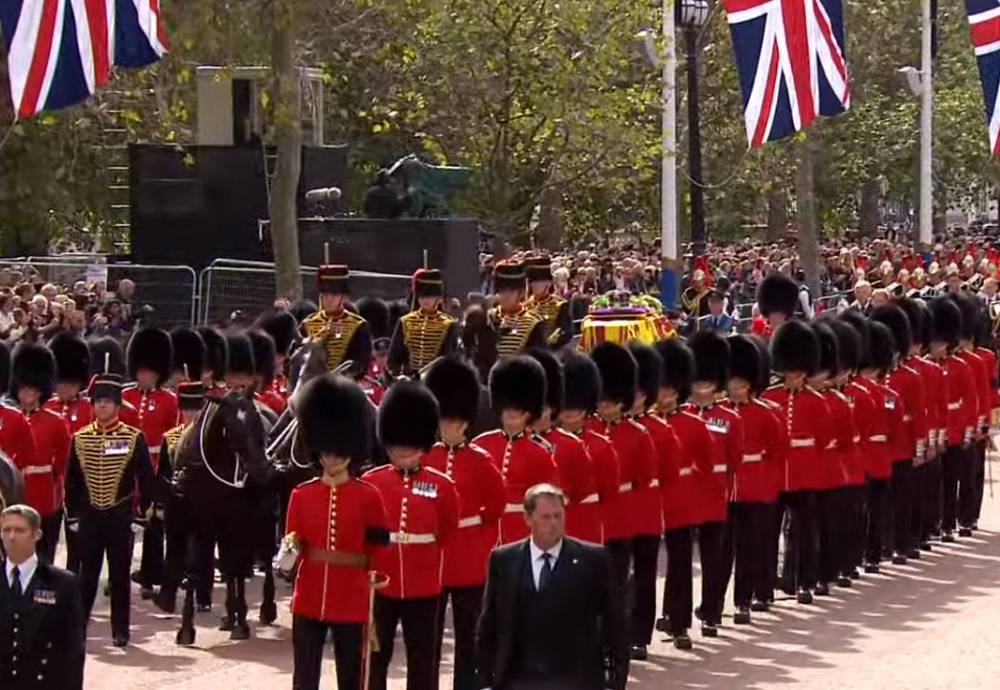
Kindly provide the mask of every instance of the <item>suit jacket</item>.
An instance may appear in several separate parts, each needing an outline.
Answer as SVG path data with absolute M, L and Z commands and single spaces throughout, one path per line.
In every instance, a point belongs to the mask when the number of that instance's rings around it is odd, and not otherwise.
M 5 561 L 0 561 L 0 687 L 11 690 L 82 690 L 85 658 L 85 624 L 77 579 L 74 574 L 40 561 L 23 594 L 19 611 L 7 579 Z M 14 662 L 14 642 L 17 641 L 17 658 Z
M 623 608 L 614 584 L 610 558 L 602 547 L 566 537 L 554 568 L 549 592 L 563 635 L 557 645 L 578 660 L 573 687 L 583 690 L 599 690 L 606 687 L 622 690 L 628 678 L 628 651 Z M 529 540 L 523 540 L 495 549 L 490 555 L 484 600 L 477 631 L 477 656 L 482 687 L 503 690 L 510 685 L 516 634 L 519 588 L 534 586 L 530 560 Z M 610 670 L 610 683 L 605 677 L 605 668 Z

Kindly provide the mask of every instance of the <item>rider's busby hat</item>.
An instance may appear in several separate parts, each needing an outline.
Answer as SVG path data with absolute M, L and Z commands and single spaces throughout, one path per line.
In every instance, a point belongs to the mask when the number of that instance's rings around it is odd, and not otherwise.
M 377 351 L 382 350 L 387 352 L 392 334 L 390 328 L 390 315 L 388 305 L 381 299 L 367 296 L 361 298 L 357 303 L 357 314 L 368 322 L 372 342 L 373 350 Z
M 349 268 L 345 265 L 339 265 L 327 264 L 320 266 L 317 270 L 317 286 L 319 294 L 350 294 Z
M 105 336 L 88 341 L 88 347 L 90 351 L 90 366 L 92 374 L 105 373 L 114 373 L 124 377 L 126 370 L 125 355 L 122 347 L 117 340 L 109 336 Z
M 551 263 L 551 258 L 548 256 L 538 256 L 530 258 L 525 261 L 525 267 L 526 277 L 528 282 L 543 281 L 551 282 L 553 279 Z
M 412 281 L 412 292 L 415 297 L 440 297 L 444 295 L 443 280 L 443 275 L 441 271 L 437 269 L 419 269 L 413 274 Z
M 491 405 L 495 410 L 513 409 L 529 413 L 534 417 L 541 417 L 546 399 L 546 383 L 545 372 L 537 361 L 530 357 L 522 355 L 499 360 L 492 368 L 489 375 L 489 386 Z
M 436 443 L 439 430 L 440 413 L 438 403 L 433 394 L 425 385 L 415 381 L 399 381 L 390 387 L 378 407 L 378 438 L 383 447 L 400 447 L 415 448 L 425 451 L 429 449 Z
M 949 296 L 958 306 L 962 316 L 961 338 L 965 340 L 975 341 L 980 333 L 982 323 L 984 319 L 982 303 L 979 299 L 967 293 L 950 293 Z
M 730 358 L 729 346 L 724 336 L 717 332 L 709 330 L 697 331 L 691 338 L 689 344 L 695 358 L 695 369 L 693 381 L 698 382 L 713 382 L 717 390 L 725 390 L 729 378 Z
M 599 370 L 591 358 L 572 350 L 564 350 L 562 358 L 563 370 L 565 382 L 563 409 L 570 410 L 581 410 L 589 413 L 595 410 L 600 396 L 602 384 Z
M 762 316 L 766 317 L 773 313 L 779 313 L 789 317 L 794 313 L 799 297 L 799 287 L 791 278 L 780 273 L 771 273 L 764 278 L 759 286 L 757 294 L 758 307 Z
M 370 459 L 373 434 L 374 409 L 366 394 L 354 381 L 342 376 L 331 374 L 323 374 L 307 381 L 296 396 L 296 413 L 304 446 L 310 456 L 317 457 L 323 453 L 349 459 L 352 465 L 359 468 Z
M 34 388 L 40 391 L 42 403 L 52 395 L 55 376 L 55 361 L 51 350 L 43 345 L 33 343 L 23 342 L 15 347 L 12 357 L 11 394 L 16 398 L 19 387 Z
M 166 382 L 170 377 L 173 356 L 171 339 L 168 333 L 158 328 L 146 327 L 140 329 L 134 333 L 129 342 L 127 350 L 127 360 L 129 377 L 135 379 L 140 369 L 146 369 L 156 373 L 158 385 Z
M 747 335 L 734 335 L 727 338 L 730 349 L 730 377 L 742 379 L 748 383 L 752 389 L 756 389 L 761 379 L 761 359 L 759 347 Z
M 887 326 L 892 333 L 896 349 L 901 358 L 907 357 L 912 343 L 912 334 L 910 321 L 904 311 L 898 305 L 889 303 L 874 309 L 869 317 L 873 320 L 880 322 Z
M 954 346 L 958 343 L 963 327 L 962 314 L 955 302 L 947 297 L 943 296 L 932 299 L 929 304 L 933 325 L 931 336 L 931 342 L 944 342 Z
M 180 373 L 186 380 L 195 381 L 200 381 L 204 370 L 206 357 L 206 345 L 201 335 L 192 328 L 182 326 L 174 329 L 170 332 L 170 336 L 173 348 L 173 355 L 172 374 Z
M 288 311 L 280 310 L 260 320 L 259 327 L 274 340 L 277 355 L 287 356 L 296 338 L 298 326 L 295 316 Z
M 494 278 L 495 290 L 498 292 L 502 290 L 516 290 L 523 291 L 526 286 L 526 279 L 525 268 L 521 263 L 504 262 L 497 264 L 494 270 Z
M 228 356 L 226 373 L 253 376 L 257 373 L 253 346 L 249 337 L 243 332 L 226 336 L 226 341 Z
M 276 371 L 276 365 L 275 361 L 276 351 L 275 344 L 270 335 L 259 328 L 245 332 L 252 345 L 254 369 L 256 375 L 260 377 L 265 384 L 270 383 L 274 378 Z
M 637 340 L 632 340 L 626 346 L 636 361 L 638 369 L 638 390 L 645 394 L 647 406 L 655 405 L 662 377 L 663 363 L 662 358 L 652 346 Z
M 871 349 L 871 366 L 883 373 L 888 372 L 894 365 L 897 349 L 891 329 L 880 321 L 873 320 L 870 325 Z
M 565 388 L 565 378 L 561 363 L 550 350 L 541 348 L 531 348 L 526 354 L 536 360 L 543 368 L 546 378 L 546 396 L 545 403 L 551 410 L 553 417 L 563 408 Z
M 202 338 L 206 348 L 205 369 L 209 371 L 215 381 L 221 381 L 225 376 L 228 366 L 228 345 L 225 336 L 216 329 L 207 326 L 203 326 L 196 329 Z
M 685 340 L 679 337 L 674 337 L 656 343 L 655 348 L 662 360 L 662 371 L 660 387 L 674 390 L 680 402 L 684 402 L 690 395 L 695 369 L 695 360 L 694 355 Z
M 852 327 L 858 337 L 858 347 L 857 370 L 869 369 L 872 365 L 870 323 L 868 319 L 859 311 L 855 309 L 848 309 L 839 316 L 843 321 Z
M 197 410 L 201 408 L 204 402 L 205 394 L 205 389 L 202 381 L 183 381 L 178 384 L 177 389 L 178 405 L 181 410 Z
M 772 357 L 772 365 L 775 371 L 784 373 L 795 372 L 800 372 L 810 375 L 818 370 L 820 363 L 820 345 L 816 334 L 806 323 L 798 321 L 790 321 L 781 325 L 772 336 L 770 348 Z
M 841 371 L 855 371 L 859 369 L 860 357 L 860 337 L 858 333 L 851 325 L 837 318 L 828 318 L 821 321 L 831 329 L 837 341 L 837 350 Z
M 817 372 L 824 372 L 832 376 L 839 372 L 841 368 L 837 338 L 835 334 L 828 324 L 822 321 L 812 322 L 811 325 L 816 334 L 820 348 L 820 364 Z
M 85 341 L 74 334 L 67 332 L 60 332 L 49 342 L 49 347 L 53 354 L 56 365 L 56 382 L 76 383 L 82 390 L 87 387 L 90 376 L 90 351 Z
M 469 364 L 453 356 L 446 356 L 434 361 L 420 378 L 438 401 L 441 419 L 459 419 L 473 424 L 478 417 L 481 389 L 477 371 Z
M 88 394 L 91 401 L 96 402 L 102 399 L 110 399 L 119 407 L 122 403 L 123 378 L 120 374 L 106 372 L 95 374 L 91 380 L 88 389 Z
M 610 401 L 614 403 L 620 403 L 625 411 L 630 410 L 634 404 L 638 385 L 638 364 L 631 352 L 623 346 L 610 341 L 605 341 L 596 346 L 590 354 L 600 371 L 602 383 L 601 400 Z

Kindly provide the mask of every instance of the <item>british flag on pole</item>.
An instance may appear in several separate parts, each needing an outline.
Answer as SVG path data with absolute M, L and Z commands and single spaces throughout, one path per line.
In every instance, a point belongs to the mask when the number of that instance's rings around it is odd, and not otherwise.
M 966 0 L 966 4 L 971 35 L 980 75 L 984 98 L 989 135 L 990 146 L 992 154 L 1000 153 L 1000 100 L 997 95 L 1000 90 L 1000 0 Z
M 723 0 L 730 28 L 744 104 L 747 135 L 751 148 L 760 147 L 766 142 L 784 138 L 810 125 L 817 116 L 832 116 L 847 111 L 851 102 L 843 22 L 842 0 Z
M 159 60 L 167 49 L 167 39 L 161 16 L 159 0 L 0 0 L 0 27 L 6 47 L 12 99 L 18 118 L 28 118 L 38 113 L 68 107 L 86 99 L 107 82 L 112 65 L 133 68 L 145 66 Z

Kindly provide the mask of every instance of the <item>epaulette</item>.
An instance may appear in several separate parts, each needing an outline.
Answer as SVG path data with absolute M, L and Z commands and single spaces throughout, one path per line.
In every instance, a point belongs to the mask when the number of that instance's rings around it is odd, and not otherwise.
M 765 390 L 770 391 L 779 389 L 783 387 L 783 384 L 779 383 L 773 383 Z
M 626 418 L 626 421 L 630 423 L 634 427 L 639 430 L 645 433 L 649 433 L 647 429 L 643 425 L 639 423 L 635 420 L 631 418 Z
M 138 388 L 138 383 L 134 382 L 133 382 L 123 385 L 122 388 L 123 393 L 124 391 L 133 390 Z
M 478 435 L 470 441 L 470 444 L 476 444 L 479 440 L 491 435 L 495 434 L 498 430 L 493 430 L 485 432 Z
M 470 442 L 465 445 L 473 452 L 484 457 L 486 460 L 491 460 L 490 454 L 484 449 L 476 445 L 474 441 Z
M 904 370 L 910 373 L 915 375 L 919 375 L 917 371 L 905 364 L 901 364 L 900 363 L 899 368 Z
M 529 438 L 536 443 L 541 446 L 550 453 L 555 452 L 555 447 L 547 440 L 538 434 L 533 432 Z
M 425 466 L 421 467 L 430 474 L 435 475 L 440 479 L 446 480 L 450 483 L 453 483 L 450 477 L 445 473 L 433 468 Z

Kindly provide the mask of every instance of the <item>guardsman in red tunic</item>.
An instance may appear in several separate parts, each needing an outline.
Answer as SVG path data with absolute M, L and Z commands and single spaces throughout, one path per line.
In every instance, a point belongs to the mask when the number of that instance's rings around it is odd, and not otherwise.
M 787 321 L 775 331 L 770 344 L 774 371 L 783 377 L 782 383 L 769 388 L 762 397 L 777 406 L 786 431 L 787 447 L 783 449 L 785 464 L 779 497 L 779 512 L 788 511 L 792 520 L 788 551 L 785 557 L 786 568 L 785 587 L 795 591 L 799 604 L 811 604 L 817 575 L 816 548 L 815 490 L 821 450 L 827 447 L 831 435 L 826 405 L 821 395 L 806 386 L 806 377 L 818 369 L 820 356 L 818 339 L 814 331 L 801 321 Z
M 251 343 L 253 351 L 254 370 L 253 383 L 253 395 L 255 403 L 258 409 L 268 416 L 272 414 L 276 417 L 282 413 L 272 408 L 263 394 L 268 388 L 274 376 L 275 348 L 274 342 L 270 335 L 259 329 L 250 329 L 245 332 Z
M 319 690 L 324 648 L 328 635 L 333 640 L 338 688 L 361 688 L 369 634 L 374 557 L 389 544 L 387 520 L 379 490 L 356 476 L 371 457 L 374 417 L 364 392 L 353 382 L 341 376 L 323 375 L 306 383 L 296 410 L 302 441 L 310 457 L 322 467 L 322 476 L 297 486 L 290 495 L 282 553 L 298 554 L 298 565 L 291 607 L 293 615 L 292 634 L 294 661 L 293 687 L 305 690 Z M 289 563 L 279 563 L 283 570 L 292 570 L 296 560 L 293 554 Z
M 677 649 L 691 649 L 692 643 L 688 632 L 692 625 L 693 597 L 693 565 L 692 560 L 694 528 L 700 521 L 701 511 L 700 479 L 712 473 L 712 457 L 704 450 L 712 446 L 713 439 L 702 419 L 681 409 L 690 393 L 695 364 L 693 355 L 683 339 L 672 338 L 656 343 L 655 348 L 661 359 L 661 375 L 656 398 L 658 411 L 678 440 L 679 452 L 668 456 L 660 468 L 660 483 L 664 542 L 667 556 L 666 584 L 660 617 L 656 622 L 656 629 L 670 634 Z
M 761 315 L 767 322 L 763 335 L 769 340 L 780 326 L 789 320 L 796 311 L 799 304 L 799 287 L 793 279 L 779 272 L 772 272 L 764 278 L 758 288 L 757 295 L 757 306 Z
M 728 388 L 730 356 L 729 346 L 724 337 L 716 331 L 698 331 L 689 341 L 695 360 L 695 366 L 690 401 L 684 406 L 685 410 L 703 419 L 712 436 L 713 442 L 707 451 L 712 459 L 712 473 L 699 476 L 702 511 L 698 529 L 699 546 L 702 568 L 702 602 L 700 608 L 703 637 L 717 637 L 717 626 L 722 624 L 722 607 L 728 575 L 724 570 L 730 561 L 724 554 L 728 517 L 730 473 L 743 460 L 743 422 L 735 411 L 718 403 L 719 394 Z
M 636 537 L 642 535 L 640 550 L 649 549 L 649 521 L 656 518 L 649 513 L 657 500 L 659 472 L 656 453 L 651 436 L 647 430 L 628 416 L 635 402 L 638 384 L 638 365 L 633 355 L 623 346 L 607 341 L 592 349 L 591 356 L 598 368 L 603 385 L 597 408 L 597 416 L 587 422 L 591 429 L 607 436 L 617 450 L 619 458 L 619 491 L 605 526 L 605 544 L 612 558 L 617 587 L 623 592 L 628 579 L 630 566 L 634 561 Z M 635 568 L 646 567 L 641 564 L 649 556 L 644 553 Z
M 439 681 L 437 655 L 443 630 L 439 626 L 438 608 L 441 604 L 443 555 L 459 528 L 460 503 L 454 482 L 443 473 L 427 467 L 422 458 L 435 445 L 439 426 L 439 407 L 432 393 L 422 384 L 410 380 L 393 384 L 378 410 L 378 436 L 392 464 L 368 471 L 363 477 L 378 489 L 385 505 L 390 537 L 390 547 L 375 555 L 375 568 L 388 576 L 388 584 L 375 595 L 374 616 L 378 645 L 372 656 L 370 687 L 374 690 L 385 690 L 397 627 L 401 620 L 407 660 L 407 687 L 413 690 L 437 690 Z
M 587 418 L 596 412 L 601 386 L 600 374 L 594 362 L 587 356 L 566 350 L 563 354 L 563 367 L 565 383 L 563 406 L 559 413 L 559 425 L 561 429 L 582 440 L 592 461 L 592 468 L 598 501 L 588 499 L 574 506 L 572 512 L 567 511 L 567 532 L 579 539 L 598 544 L 604 544 L 604 520 L 616 501 L 620 486 L 618 453 L 607 437 L 587 427 Z
M 378 404 L 385 393 L 385 388 L 392 382 L 388 370 L 388 357 L 392 335 L 389 308 L 386 302 L 378 298 L 366 296 L 357 301 L 357 312 L 368 323 L 371 334 L 372 346 L 372 353 L 369 365 L 364 377 L 373 388 L 377 387 L 382 389 L 378 395 L 378 400 L 372 400 Z
M 983 347 L 984 343 L 989 344 L 989 336 L 980 331 L 976 336 L 976 345 L 974 353 L 985 363 L 988 381 L 988 412 L 981 445 L 980 457 L 975 468 L 976 474 L 974 480 L 975 500 L 974 520 L 971 525 L 972 530 L 977 529 L 982 505 L 985 482 L 986 455 L 989 442 L 989 427 L 997 424 L 1000 410 L 1000 372 L 998 372 L 998 361 L 996 353 L 987 347 Z
M 176 395 L 162 387 L 170 380 L 173 361 L 173 347 L 169 334 L 158 328 L 142 328 L 132 336 L 127 349 L 127 359 L 129 375 L 136 384 L 125 388 L 122 395 L 123 400 L 135 408 L 138 415 L 138 427 L 148 443 L 154 474 L 157 470 L 162 439 L 165 433 L 176 426 L 179 414 Z M 145 530 L 142 539 L 142 559 L 139 571 L 133 578 L 140 584 L 142 599 L 150 599 L 154 593 L 153 588 L 159 584 L 162 577 L 164 541 L 162 521 L 153 517 Z
M 473 444 L 486 450 L 503 477 L 506 496 L 505 512 L 500 522 L 499 544 L 508 544 L 528 537 L 530 532 L 523 515 L 523 498 L 528 489 L 540 483 L 558 484 L 558 473 L 551 445 L 532 432 L 531 424 L 543 413 L 545 398 L 545 372 L 534 358 L 520 355 L 499 361 L 490 372 L 489 381 L 491 406 L 501 414 L 501 429 L 482 434 L 473 440 Z
M 286 372 L 286 363 L 297 335 L 298 325 L 293 315 L 287 311 L 278 311 L 274 313 L 266 315 L 258 321 L 258 327 L 270 335 L 275 342 L 275 361 L 274 370 L 275 374 L 268 386 L 262 394 L 266 404 L 280 415 L 284 410 L 289 394 Z
M 445 611 L 451 598 L 455 646 L 454 659 L 454 690 L 478 690 L 475 651 L 475 631 L 480 612 L 486 578 L 486 565 L 491 551 L 497 543 L 499 522 L 504 512 L 506 497 L 502 478 L 487 452 L 468 442 L 467 431 L 477 418 L 480 398 L 479 373 L 470 365 L 450 355 L 433 363 L 421 378 L 440 404 L 440 441 L 424 457 L 422 464 L 445 474 L 454 482 L 459 496 L 460 510 L 457 534 L 445 548 L 442 581 L 444 589 L 438 611 L 438 630 L 443 630 Z M 439 644 L 436 661 L 440 664 L 441 649 Z
M 768 558 L 771 553 L 769 541 L 773 530 L 777 498 L 777 479 L 782 463 L 782 428 L 773 408 L 756 398 L 767 385 L 760 385 L 769 377 L 759 346 L 747 336 L 737 335 L 728 338 L 730 349 L 730 377 L 728 387 L 728 399 L 722 403 L 739 414 L 743 427 L 743 452 L 740 461 L 731 472 L 729 519 L 724 556 L 726 560 L 726 589 L 728 585 L 728 575 L 735 565 L 734 602 L 737 610 L 734 616 L 734 624 L 743 625 L 751 623 L 751 610 L 768 610 L 770 574 Z

